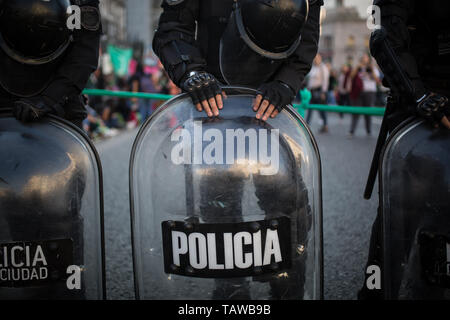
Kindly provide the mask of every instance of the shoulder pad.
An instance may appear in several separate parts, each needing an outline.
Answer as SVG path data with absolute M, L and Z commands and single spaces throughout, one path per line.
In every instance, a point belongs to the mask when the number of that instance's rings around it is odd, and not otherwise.
M 374 0 L 374 5 L 386 4 L 384 3 L 388 2 L 390 1 L 378 0 Z
M 309 2 L 310 7 L 312 5 L 316 5 L 323 6 L 324 4 L 323 0 L 308 0 Z
M 165 0 L 165 2 L 169 5 L 174 6 L 172 5 L 177 5 L 185 1 L 186 0 Z
M 81 23 L 83 27 L 87 30 L 92 31 L 99 31 L 101 28 L 101 19 L 100 12 L 98 7 L 90 6 L 82 6 L 81 9 Z
M 98 6 L 99 4 L 99 0 L 70 0 L 71 4 L 81 6 L 89 5 L 94 6 Z

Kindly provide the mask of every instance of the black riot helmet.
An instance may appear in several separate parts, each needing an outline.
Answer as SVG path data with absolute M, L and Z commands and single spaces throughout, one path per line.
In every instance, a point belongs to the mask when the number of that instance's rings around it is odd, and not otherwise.
M 45 64 L 54 60 L 61 56 L 70 44 L 71 38 L 71 32 L 67 26 L 67 23 L 70 13 L 68 9 L 71 5 L 69 0 L 9 0 L 2 3 L 0 19 L 0 47 L 9 57 L 20 63 L 34 65 Z
M 220 63 L 222 75 L 227 83 L 233 85 L 241 85 L 253 87 L 258 86 L 278 68 L 280 64 L 297 50 L 301 41 L 301 34 L 309 13 L 309 0 L 236 0 L 233 12 L 221 40 L 220 55 Z
M 244 40 L 249 46 L 262 55 L 274 59 L 282 59 L 291 55 L 297 48 L 299 44 L 302 29 L 306 21 L 308 13 L 308 0 L 238 0 L 236 5 L 235 16 L 240 33 Z
M 48 87 L 53 75 L 60 64 L 72 41 L 72 33 L 67 24 L 70 16 L 69 8 L 71 4 L 70 0 L 2 0 L 0 4 L 0 86 L 10 94 L 21 97 L 31 97 L 39 94 Z

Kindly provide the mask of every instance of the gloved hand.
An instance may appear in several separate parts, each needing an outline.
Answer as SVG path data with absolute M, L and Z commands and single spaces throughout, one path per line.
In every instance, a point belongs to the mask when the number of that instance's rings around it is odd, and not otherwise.
M 450 115 L 450 107 L 448 98 L 434 93 L 429 93 L 419 100 L 417 102 L 416 113 L 421 117 L 427 120 L 431 125 L 438 126 L 440 122 L 450 130 L 450 122 L 448 118 Z
M 13 114 L 17 120 L 24 122 L 29 122 L 36 121 L 44 117 L 49 114 L 52 114 L 63 118 L 65 114 L 64 109 L 60 104 L 56 103 L 50 98 L 41 96 L 36 96 L 38 97 L 23 98 L 15 102 L 13 109 Z
M 191 72 L 182 83 L 182 89 L 186 92 L 190 94 L 194 104 L 199 112 L 205 111 L 209 117 L 219 116 L 219 110 L 223 110 L 223 93 L 221 84 L 216 80 L 214 76 L 206 72 Z
M 260 120 L 266 121 L 270 118 L 268 117 L 275 118 L 283 108 L 292 103 L 295 97 L 295 93 L 293 89 L 286 84 L 282 82 L 278 81 L 274 81 L 269 83 L 263 84 L 258 90 L 258 94 L 254 103 L 253 110 L 257 113 L 256 118 Z

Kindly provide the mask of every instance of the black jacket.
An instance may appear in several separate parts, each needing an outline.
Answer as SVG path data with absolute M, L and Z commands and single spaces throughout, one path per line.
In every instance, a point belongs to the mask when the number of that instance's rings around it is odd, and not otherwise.
M 167 4 L 172 0 L 164 0 L 162 6 L 164 10 L 161 16 L 158 29 L 153 42 L 153 50 L 158 55 L 173 81 L 178 85 L 188 72 L 196 70 L 204 70 L 213 74 L 219 79 L 223 80 L 219 68 L 219 48 L 220 40 L 225 29 L 232 11 L 233 0 L 185 0 L 172 5 Z M 295 54 L 286 60 L 272 79 L 279 80 L 287 84 L 297 92 L 311 68 L 313 60 L 317 53 L 320 30 L 320 10 L 324 0 L 309 0 L 310 8 L 308 20 L 303 29 L 301 43 Z
M 100 44 L 100 39 L 102 31 L 101 23 L 97 30 L 88 30 L 84 28 L 74 31 L 74 41 L 72 45 L 69 49 L 56 72 L 53 76 L 53 80 L 43 94 L 47 95 L 58 101 L 60 96 L 68 96 L 79 95 L 85 87 L 91 74 L 98 68 Z M 71 0 L 72 3 L 82 6 L 88 6 L 99 7 L 99 0 Z
M 400 63 L 412 82 L 415 90 L 415 98 L 421 98 L 427 91 L 444 92 L 450 92 L 450 24 L 448 20 L 450 13 L 450 0 L 431 0 L 427 1 L 415 0 L 375 0 L 374 5 L 379 6 L 381 13 L 381 25 L 386 29 L 389 42 L 399 59 Z

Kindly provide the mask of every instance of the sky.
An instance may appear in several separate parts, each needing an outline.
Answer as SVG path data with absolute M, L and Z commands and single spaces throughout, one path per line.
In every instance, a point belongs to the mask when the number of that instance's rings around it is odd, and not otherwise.
M 344 5 L 347 6 L 356 6 L 361 16 L 365 16 L 366 14 L 367 7 L 373 4 L 373 0 L 344 0 Z M 327 7 L 331 7 L 335 6 L 335 0 L 324 0 L 326 8 Z

